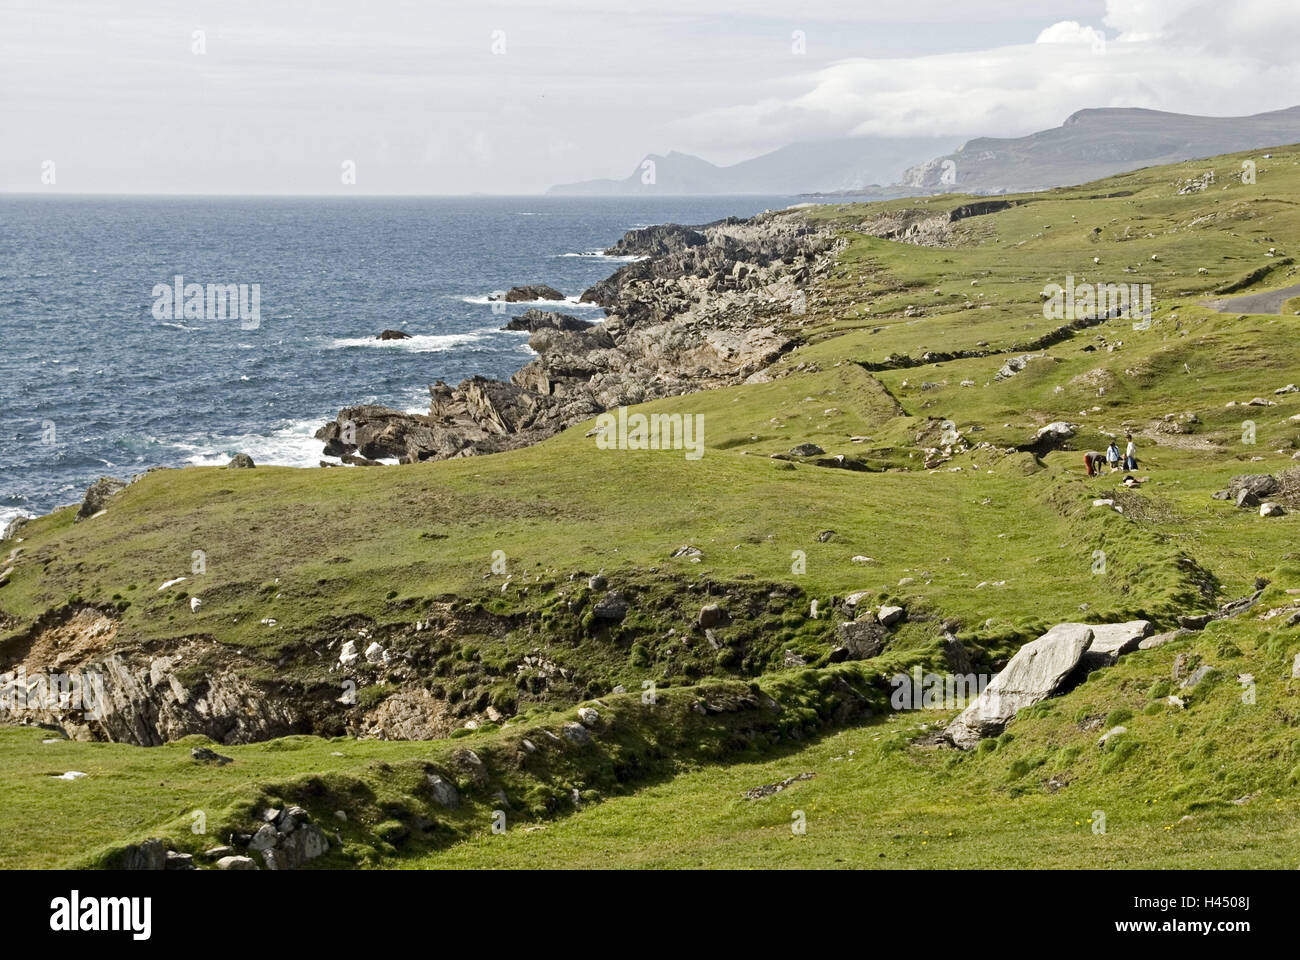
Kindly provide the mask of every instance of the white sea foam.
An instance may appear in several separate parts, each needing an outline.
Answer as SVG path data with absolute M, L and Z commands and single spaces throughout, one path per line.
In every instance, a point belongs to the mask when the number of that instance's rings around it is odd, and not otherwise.
M 335 339 L 326 346 L 331 349 L 340 349 L 364 347 L 390 349 L 411 352 L 441 352 L 460 346 L 482 340 L 485 335 L 494 331 L 480 330 L 462 333 L 438 335 L 413 335 L 406 339 L 380 340 L 373 336 L 365 337 Z
M 631 255 L 611 255 L 605 254 L 603 250 L 594 250 L 596 251 L 578 252 L 580 253 L 568 252 L 557 256 L 564 258 L 582 258 L 602 260 L 614 262 L 632 262 L 647 258 L 643 256 Z
M 236 453 L 245 453 L 252 457 L 256 465 L 268 465 L 303 467 L 317 467 L 321 458 L 323 443 L 314 437 L 314 432 L 325 423 L 327 416 L 317 419 L 288 422 L 265 435 L 250 434 L 222 437 L 197 439 L 191 442 L 177 442 L 176 446 L 188 454 L 185 462 L 199 466 L 225 466 Z
M 0 506 L 0 532 L 1 534 L 11 521 L 19 517 L 31 517 L 35 515 L 32 512 L 21 508 L 15 507 Z
M 541 299 L 528 301 L 512 301 L 511 304 L 521 306 L 552 307 L 562 306 L 567 309 L 585 308 L 601 309 L 598 304 L 587 302 L 580 302 L 577 296 L 570 296 L 560 300 Z M 501 294 L 497 294 L 498 299 L 492 299 L 487 295 L 474 297 L 470 296 L 462 297 L 462 302 L 483 305 L 506 302 L 499 299 Z

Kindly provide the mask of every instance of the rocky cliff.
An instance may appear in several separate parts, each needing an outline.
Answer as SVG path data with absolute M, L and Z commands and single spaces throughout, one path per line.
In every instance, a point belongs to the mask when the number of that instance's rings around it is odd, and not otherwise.
M 497 452 L 533 443 L 611 408 L 743 381 L 774 361 L 795 343 L 791 333 L 801 323 L 806 286 L 830 267 L 837 242 L 832 233 L 814 228 L 799 211 L 780 211 L 748 219 L 730 218 L 700 227 L 662 225 L 629 232 L 607 252 L 613 255 L 640 257 L 583 293 L 582 300 L 605 308 L 606 320 L 585 328 L 559 315 L 549 322 L 542 311 L 529 311 L 530 347 L 538 354 L 506 382 L 473 376 L 454 387 L 440 381 L 432 385 L 428 414 L 412 414 L 374 405 L 347 407 L 316 433 L 328 457 L 376 459 L 395 458 L 405 463 Z

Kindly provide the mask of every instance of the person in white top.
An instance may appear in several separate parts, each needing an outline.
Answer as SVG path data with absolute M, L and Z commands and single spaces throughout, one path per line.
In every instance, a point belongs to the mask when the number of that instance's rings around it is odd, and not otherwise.
M 1124 460 L 1124 470 L 1137 470 L 1136 449 L 1132 434 L 1127 434 L 1127 443 Z

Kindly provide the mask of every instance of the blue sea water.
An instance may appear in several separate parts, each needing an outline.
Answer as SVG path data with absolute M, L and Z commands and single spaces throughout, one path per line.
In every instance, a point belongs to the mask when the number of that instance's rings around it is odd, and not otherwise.
M 621 262 L 597 254 L 629 229 L 663 221 L 693 224 L 790 205 L 790 197 L 649 198 L 134 198 L 0 196 L 0 528 L 14 515 L 37 514 L 79 500 L 85 487 L 101 474 L 128 477 L 151 466 L 225 463 L 235 452 L 249 453 L 258 463 L 316 467 L 322 449 L 313 432 L 343 406 L 369 402 L 424 412 L 430 384 L 439 378 L 454 384 L 473 373 L 505 378 L 529 360 L 526 334 L 499 330 L 525 303 L 496 313 L 486 297 L 517 284 L 548 283 L 565 293 L 573 302 L 543 305 L 595 320 L 604 312 L 575 302 L 582 290 L 616 270 Z M 188 283 L 260 285 L 259 322 L 156 317 L 155 286 L 172 284 L 178 274 Z M 381 342 L 374 337 L 385 328 L 402 329 L 413 339 Z

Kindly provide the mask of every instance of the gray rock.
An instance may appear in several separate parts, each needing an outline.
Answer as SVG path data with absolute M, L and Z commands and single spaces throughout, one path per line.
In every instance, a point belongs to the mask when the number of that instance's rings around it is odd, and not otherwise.
M 271 823 L 264 823 L 256 832 L 248 845 L 250 849 L 259 852 L 263 852 L 272 848 L 276 843 L 279 836 L 277 831 Z
M 629 611 L 629 604 L 626 598 L 620 593 L 616 591 L 609 591 L 593 605 L 593 614 L 597 619 L 615 622 L 623 620 Z
M 596 574 L 589 578 L 588 584 L 590 589 L 594 591 L 604 590 L 608 584 L 607 578 L 602 574 Z
M 304 824 L 284 838 L 281 847 L 289 868 L 295 868 L 328 852 L 330 845 L 322 830 L 314 824 Z
M 113 477 L 101 477 L 89 486 L 86 491 L 81 505 L 74 518 L 75 523 L 92 516 L 104 509 L 109 499 L 127 487 L 127 482 Z
M 257 870 L 259 869 L 256 863 L 253 859 L 246 856 L 235 855 L 221 857 L 216 864 L 216 869 L 221 870 Z
M 861 660 L 876 656 L 882 651 L 887 639 L 887 633 L 883 625 L 871 617 L 865 618 L 839 623 L 836 627 L 839 647 L 846 652 L 842 659 L 849 660 Z
M 903 619 L 905 612 L 904 608 L 900 606 L 895 606 L 885 605 L 880 608 L 877 614 L 877 618 L 879 622 L 886 626 L 891 626 Z
M 193 759 L 199 762 L 210 763 L 214 763 L 220 767 L 233 762 L 232 758 L 218 754 L 209 748 L 205 747 L 196 747 L 191 750 L 191 755 Z
M 702 607 L 698 616 L 698 622 L 701 627 L 710 628 L 721 626 L 729 622 L 727 611 L 718 604 L 707 604 Z
M 438 775 L 430 773 L 426 776 L 434 801 L 444 808 L 449 809 L 455 809 L 459 807 L 460 801 L 459 792 L 454 784 Z
M 249 454 L 239 453 L 232 458 L 227 465 L 227 468 L 234 469 L 251 469 L 255 468 L 255 463 Z
M 1260 505 L 1259 514 L 1262 517 L 1282 516 L 1286 513 L 1285 509 L 1279 504 L 1271 502 L 1265 502 Z
M 204 851 L 204 855 L 207 859 L 216 860 L 235 854 L 235 848 L 228 845 L 221 845 Z
M 463 748 L 453 753 L 451 758 L 459 770 L 467 776 L 474 784 L 482 786 L 488 782 L 488 772 L 485 764 L 475 751 L 467 748 Z
M 167 852 L 161 839 L 151 838 L 145 840 L 138 844 L 129 846 L 126 850 L 124 860 L 124 869 L 131 870 L 161 870 L 165 868 Z
M 794 446 L 789 452 L 790 456 L 801 457 L 819 456 L 825 453 L 824 449 L 814 443 L 808 442 Z
M 586 727 L 594 727 L 600 722 L 600 715 L 598 711 L 593 708 L 587 707 L 580 707 L 577 712 L 578 720 Z
M 1208 664 L 1197 667 L 1180 685 L 1184 689 L 1192 689 L 1199 685 L 1205 678 L 1214 673 L 1216 668 Z
M 181 853 L 170 850 L 166 852 L 165 867 L 166 870 L 192 870 L 197 869 L 194 864 L 192 854 L 186 853 Z
M 589 745 L 592 741 L 591 736 L 587 729 L 580 724 L 572 722 L 567 722 L 562 727 L 561 732 L 563 737 L 577 746 L 582 747 Z
M 1138 648 L 1142 640 L 1151 632 L 1152 624 L 1144 619 L 1124 623 L 1081 625 L 1090 627 L 1094 636 L 1081 661 L 1081 666 L 1085 671 L 1115 664 L 1120 656 Z
M 946 737 L 958 747 L 971 750 L 983 737 L 997 734 L 1012 720 L 1018 711 L 1050 696 L 1078 664 L 1093 637 L 1092 629 L 1084 624 L 1067 623 L 1055 626 L 1042 636 L 1023 646 L 973 703 L 968 706 L 944 731 Z
M 1292 679 L 1300 679 L 1300 653 L 1297 653 L 1294 659 L 1291 674 Z

